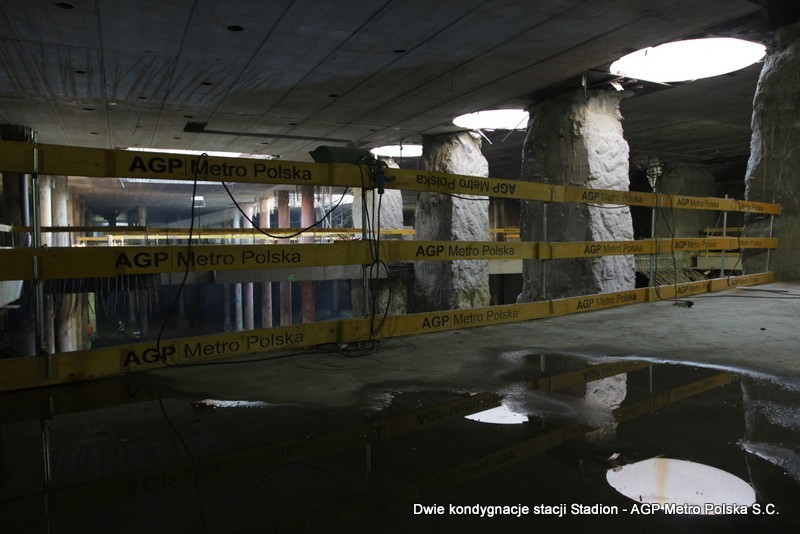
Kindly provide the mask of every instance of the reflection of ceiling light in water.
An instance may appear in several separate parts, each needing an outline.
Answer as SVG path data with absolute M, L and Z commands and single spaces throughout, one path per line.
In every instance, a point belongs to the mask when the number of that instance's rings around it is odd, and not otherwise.
M 612 469 L 607 472 L 606 477 L 609 484 L 622 494 L 638 502 L 649 505 L 651 510 L 661 509 L 669 512 L 672 506 L 677 506 L 675 513 L 702 515 L 718 515 L 731 512 L 726 506 L 752 506 L 755 502 L 755 493 L 752 487 L 744 481 L 729 473 L 713 467 L 688 461 L 665 458 L 654 458 Z
M 482 129 L 493 130 L 507 130 L 526 129 L 529 115 L 527 111 L 515 109 L 505 109 L 503 110 L 493 110 L 470 113 L 458 116 L 452 122 L 457 126 L 470 130 L 478 130 Z
M 396 158 L 403 158 L 407 157 L 412 158 L 422 156 L 422 145 L 416 144 L 410 144 L 408 145 L 387 145 L 371 149 L 370 152 L 377 156 Z
M 613 75 L 659 83 L 680 82 L 706 78 L 740 70 L 762 59 L 765 54 L 765 46 L 758 43 L 732 38 L 708 38 L 673 42 L 636 51 L 623 57 L 612 64 L 609 70 Z
M 467 419 L 485 423 L 502 424 L 520 424 L 528 421 L 528 416 L 514 412 L 504 405 L 503 405 L 487 410 L 466 416 Z

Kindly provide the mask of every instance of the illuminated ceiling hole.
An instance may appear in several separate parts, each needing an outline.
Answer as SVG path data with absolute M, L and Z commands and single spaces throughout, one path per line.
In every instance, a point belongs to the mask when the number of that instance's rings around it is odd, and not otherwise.
M 624 56 L 612 64 L 609 70 L 613 75 L 659 83 L 682 82 L 717 76 L 742 69 L 761 60 L 766 52 L 765 46 L 761 44 L 733 38 L 707 38 L 672 42 L 653 47 L 642 49 Z
M 370 150 L 371 153 L 377 156 L 397 158 L 409 158 L 420 157 L 422 154 L 422 145 L 416 144 L 411 144 L 407 145 L 386 145 L 374 148 Z
M 756 501 L 754 489 L 743 480 L 725 471 L 707 465 L 681 460 L 665 458 L 653 458 L 609 470 L 606 475 L 608 483 L 619 492 L 635 501 L 655 505 L 675 504 L 685 506 L 685 513 L 700 515 L 715 515 L 722 512 L 714 505 L 752 506 Z
M 505 109 L 501 110 L 494 110 L 482 111 L 461 115 L 452 120 L 456 126 L 470 130 L 488 129 L 495 130 L 508 130 L 525 129 L 528 121 L 528 112 L 523 110 L 515 109 Z
M 528 421 L 528 416 L 514 412 L 504 405 L 487 410 L 466 416 L 465 418 L 475 421 L 486 423 L 507 425 L 524 423 Z

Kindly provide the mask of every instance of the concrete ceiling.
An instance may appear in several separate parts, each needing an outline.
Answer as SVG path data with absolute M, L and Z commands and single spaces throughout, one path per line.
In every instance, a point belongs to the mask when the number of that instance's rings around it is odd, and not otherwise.
M 493 0 L 356 0 L 336 1 L 276 0 L 256 2 L 245 0 L 72 0 L 68 2 L 0 0 L 0 122 L 34 127 L 41 142 L 106 148 L 134 146 L 280 154 L 284 159 L 309 160 L 308 151 L 321 144 L 352 144 L 366 148 L 388 143 L 420 141 L 421 135 L 453 131 L 452 118 L 461 113 L 499 107 L 524 107 L 554 91 L 577 87 L 584 72 L 592 85 L 605 86 L 604 66 L 631 50 L 689 36 L 710 35 L 742 36 L 769 41 L 773 27 L 793 15 L 792 2 L 744 0 Z M 718 168 L 736 174 L 729 161 L 746 161 L 749 138 L 749 111 L 758 74 L 758 65 L 739 73 L 670 88 L 628 86 L 631 97 L 623 103 L 626 133 L 633 151 L 673 159 L 726 163 Z M 493 132 L 486 147 L 492 177 L 518 177 L 523 133 Z M 206 133 L 184 131 L 189 122 L 205 123 Z

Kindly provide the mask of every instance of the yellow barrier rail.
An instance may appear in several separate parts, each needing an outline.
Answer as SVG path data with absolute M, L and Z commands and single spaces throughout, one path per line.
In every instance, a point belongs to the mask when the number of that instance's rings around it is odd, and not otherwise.
M 326 244 L 301 244 L 195 245 L 189 253 L 187 246 L 61 247 L 34 249 L 27 248 L 0 250 L 0 280 L 61 279 L 183 272 L 187 269 L 191 272 L 310 267 L 321 266 L 371 264 L 371 242 L 360 241 L 342 241 Z M 412 261 L 487 260 L 510 260 L 529 259 L 548 260 L 634 254 L 663 254 L 675 251 L 728 250 L 743 248 L 776 248 L 779 242 L 774 238 L 721 238 L 686 238 L 655 240 L 557 243 L 473 241 L 384 241 L 380 243 L 380 258 L 385 262 Z
M 294 349 L 332 342 L 341 343 L 369 340 L 373 321 L 369 318 L 359 318 L 176 339 L 162 341 L 160 355 L 153 341 L 121 346 L 57 354 L 46 358 L 14 358 L 0 361 L 0 391 L 5 391 L 117 376 L 131 372 L 241 356 L 272 350 Z M 386 338 L 456 329 L 511 323 L 659 300 L 723 290 L 740 286 L 756 285 L 774 281 L 773 272 L 633 290 L 528 303 L 387 317 L 375 338 Z M 48 359 L 52 370 L 48 374 Z
M 195 179 L 265 184 L 358 187 L 370 184 L 369 172 L 365 167 L 351 164 L 326 164 L 242 158 L 203 157 L 154 152 L 140 152 L 6 141 L 0 141 L 0 171 L 95 177 L 148 178 L 180 180 Z M 611 204 L 682 209 L 694 209 L 779 214 L 781 206 L 774 204 L 708 197 L 696 197 L 658 193 L 601 190 L 492 178 L 475 177 L 426 171 L 391 169 L 394 180 L 386 184 L 386 188 L 555 202 L 567 202 L 591 204 Z

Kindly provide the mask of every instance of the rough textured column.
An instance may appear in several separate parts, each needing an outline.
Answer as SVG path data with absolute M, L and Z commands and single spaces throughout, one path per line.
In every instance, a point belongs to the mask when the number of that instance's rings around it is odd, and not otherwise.
M 253 282 L 247 282 L 242 284 L 242 292 L 244 329 L 249 330 L 254 330 L 254 309 L 253 286 Z M 254 214 L 254 204 L 248 204 L 243 208 L 247 217 L 242 219 L 243 227 L 246 228 L 254 228 L 250 221 L 252 221 Z
M 627 190 L 629 185 L 628 145 L 623 136 L 618 95 L 602 91 L 576 91 L 538 104 L 531 109 L 523 155 L 522 180 L 600 189 Z M 635 284 L 634 256 L 606 256 L 597 258 L 558 260 L 547 263 L 546 288 L 542 289 L 542 262 L 535 260 L 523 260 L 523 290 L 518 298 L 519 302 L 633 289 Z M 543 231 L 543 202 L 522 201 L 520 223 L 522 241 L 608 241 L 633 239 L 630 209 L 625 206 L 554 203 L 547 205 L 546 240 Z
M 292 299 L 291 282 L 287 281 L 283 281 L 279 283 L 280 313 L 280 322 L 281 326 L 292 325 Z M 277 195 L 278 215 L 278 227 L 283 229 L 291 227 L 289 199 L 289 191 L 278 191 Z M 277 241 L 280 243 L 288 243 L 289 240 L 283 239 Z
M 482 260 L 438 261 L 416 262 L 415 267 L 415 284 L 417 300 L 424 311 L 478 307 L 486 306 L 489 302 L 489 279 L 488 262 Z M 417 239 L 427 241 L 485 241 L 489 240 L 488 198 L 458 195 L 462 198 L 436 193 L 419 193 L 417 199 L 415 230 Z M 423 137 L 423 153 L 419 163 L 420 172 L 424 171 L 488 177 L 488 164 L 481 152 L 481 139 L 477 133 L 459 132 L 451 134 Z
M 382 197 L 372 190 L 366 191 L 363 198 L 369 213 L 369 219 L 364 218 L 362 203 L 362 188 L 353 188 L 354 199 L 352 209 L 353 226 L 360 229 L 366 224 L 370 224 L 373 231 L 399 229 L 403 229 L 403 205 L 402 192 L 398 190 L 386 189 Z M 375 310 L 376 316 L 391 315 L 401 315 L 406 313 L 408 297 L 406 287 L 402 280 L 396 279 L 379 279 L 372 282 L 370 287 L 375 303 Z M 363 284 L 361 279 L 351 281 L 351 297 L 353 316 L 363 316 Z M 380 235 L 381 240 L 400 240 L 403 236 Z M 383 158 L 389 168 L 398 168 L 397 164 L 390 158 Z M 374 266 L 374 274 L 386 275 L 382 267 Z M 386 172 L 391 176 L 391 170 Z M 380 274 L 376 271 L 381 268 Z
M 315 321 L 316 313 L 316 299 L 315 282 L 312 280 L 301 282 L 301 323 L 310 323 Z M 315 223 L 315 212 L 314 208 L 315 198 L 313 186 L 301 186 L 301 228 L 306 228 Z M 314 243 L 314 237 L 309 235 L 301 238 L 301 242 L 306 243 Z
M 800 281 L 800 263 L 796 260 L 800 249 L 800 57 L 800 22 L 778 31 L 775 45 L 764 62 L 754 100 L 750 157 L 745 178 L 747 200 L 778 203 L 782 205 L 782 214 L 775 217 L 774 236 L 779 239 L 780 248 L 770 254 L 769 270 L 775 272 L 777 279 L 784 281 Z M 770 216 L 749 213 L 745 218 L 745 235 L 752 237 L 769 236 Z M 768 270 L 766 251 L 745 249 L 743 256 L 744 273 L 756 273 Z
M 72 306 L 72 294 L 58 294 L 55 313 L 55 339 L 57 352 L 64 352 L 76 350 L 73 325 L 71 320 Z M 53 189 L 52 196 L 52 221 L 54 226 L 67 226 L 69 221 L 69 195 L 66 176 L 52 176 Z M 67 233 L 60 232 L 53 234 L 53 245 L 57 247 L 66 247 L 69 243 L 69 238 Z
M 233 284 L 234 290 L 234 307 L 235 329 L 236 331 L 240 331 L 244 329 L 242 302 L 242 284 L 240 283 Z M 232 227 L 236 229 L 241 228 L 241 215 L 237 212 L 234 216 L 232 222 Z M 237 238 L 233 241 L 238 244 L 241 240 Z
M 270 281 L 261 282 L 261 328 L 273 327 L 272 306 L 272 286 Z M 267 197 L 262 197 L 258 199 L 259 207 L 259 219 L 258 223 L 260 228 L 265 229 L 270 228 L 271 199 Z

